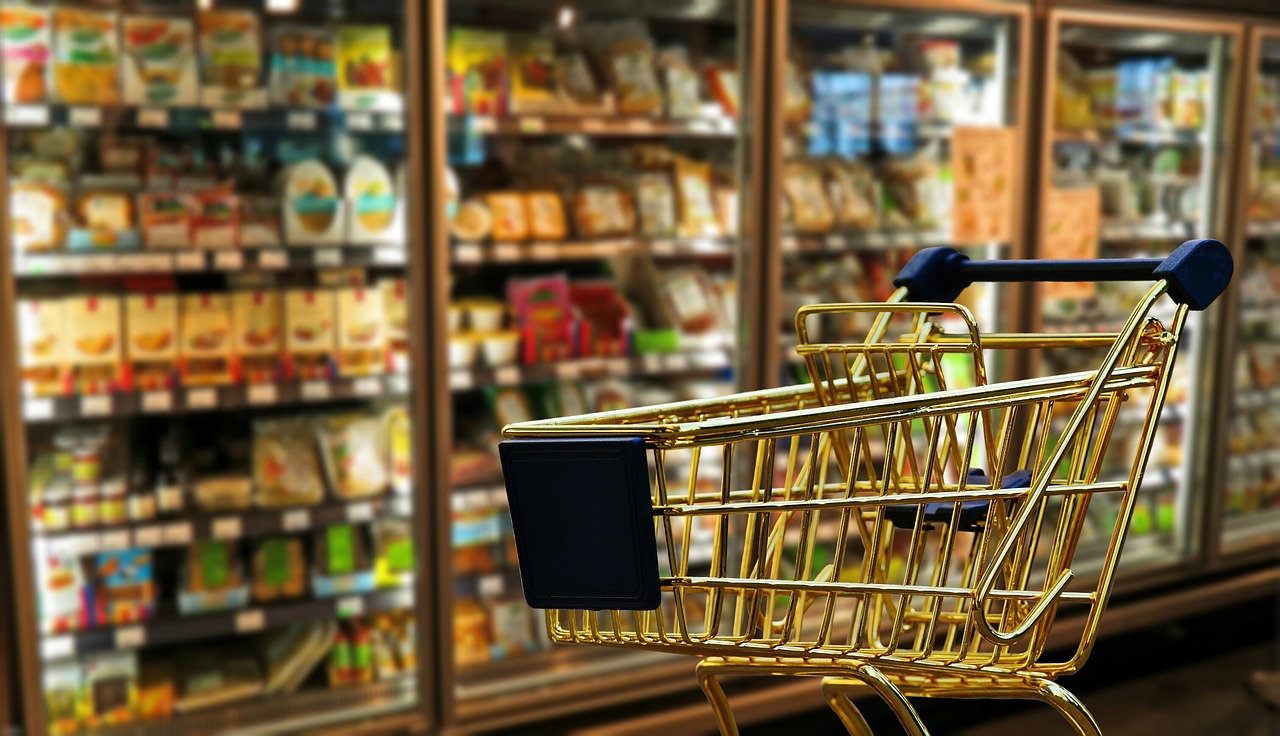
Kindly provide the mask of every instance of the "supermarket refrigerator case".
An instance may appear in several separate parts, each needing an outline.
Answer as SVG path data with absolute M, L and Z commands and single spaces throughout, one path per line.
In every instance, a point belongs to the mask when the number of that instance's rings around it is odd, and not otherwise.
M 1062 3 L 1047 9 L 1043 104 L 1034 238 L 1039 258 L 1130 257 L 1168 252 L 1171 243 L 1232 231 L 1231 190 L 1244 35 L 1242 23 L 1169 10 L 1158 17 L 1133 8 Z M 1184 578 L 1204 561 L 1209 499 L 1206 495 L 1214 474 L 1219 338 L 1227 318 L 1227 308 L 1218 305 L 1187 326 L 1192 347 L 1178 363 L 1156 443 L 1119 572 L 1121 590 L 1137 590 Z M 1037 330 L 1073 332 L 1088 324 L 1095 329 L 1116 323 L 1125 292 L 1076 284 L 1038 286 L 1033 317 Z M 1095 531 L 1110 529 L 1116 515 L 1102 504 L 1090 509 Z M 1090 575 L 1088 545 L 1082 545 L 1076 559 L 1081 575 Z M 1071 369 L 1038 361 L 1037 371 Z
M 418 95 L 423 5 L 390 0 L 354 3 L 163 3 L 137 10 L 92 3 L 4 4 L 4 219 L 10 246 L 0 264 L 0 329 L 9 345 L 0 372 L 12 605 L 6 609 L 17 645 L 10 676 L 20 691 L 20 724 L 29 733 L 159 733 L 236 728 L 258 733 L 335 727 L 431 728 L 435 685 L 427 654 L 432 609 L 417 531 L 428 526 L 421 479 L 426 399 L 421 324 L 424 265 L 416 248 L 425 220 L 405 206 L 423 186 L 422 149 L 409 131 L 421 120 Z

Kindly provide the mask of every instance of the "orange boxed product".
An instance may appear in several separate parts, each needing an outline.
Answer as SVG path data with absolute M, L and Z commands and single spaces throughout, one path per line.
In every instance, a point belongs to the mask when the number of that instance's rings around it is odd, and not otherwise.
M 339 376 L 359 376 L 385 373 L 386 359 L 386 332 L 384 328 L 384 307 L 382 295 L 378 289 L 361 286 L 338 290 L 337 295 L 338 337 L 337 363 Z
M 485 199 L 492 218 L 492 237 L 495 242 L 520 242 L 528 239 L 529 235 L 528 213 L 525 206 L 525 199 L 519 192 L 496 192 L 486 195 Z
M 183 294 L 181 301 L 181 327 L 180 366 L 183 382 L 188 385 L 216 385 L 230 383 L 232 379 L 232 334 L 230 299 L 225 293 Z
M 585 238 L 597 238 L 632 234 L 635 229 L 635 214 L 630 198 L 622 188 L 611 183 L 592 183 L 581 187 L 576 193 L 574 199 L 574 218 L 579 235 Z
M 126 359 L 133 387 L 143 391 L 171 387 L 178 356 L 178 298 L 172 294 L 134 294 L 126 297 L 125 305 Z
M 91 394 L 112 392 L 118 389 L 122 380 L 122 325 L 120 300 L 117 296 L 97 295 L 70 297 L 65 302 L 64 324 L 68 340 L 67 362 L 72 373 L 73 388 L 81 393 Z
M 696 162 L 680 157 L 675 160 L 674 167 L 678 206 L 679 234 L 683 237 L 713 237 L 722 235 L 713 200 L 711 170 L 708 164 Z
M 562 199 L 557 193 L 550 191 L 534 191 L 526 194 L 526 208 L 529 220 L 529 227 L 532 239 L 538 241 L 563 241 L 567 236 L 566 219 Z
M 65 221 L 67 210 L 67 199 L 63 192 L 57 188 L 46 184 L 20 181 L 12 185 L 10 197 L 10 213 L 12 242 L 15 250 L 23 252 L 56 250 L 62 246 L 66 234 Z
M 245 383 L 269 383 L 279 378 L 282 351 L 281 300 L 280 293 L 275 291 L 253 290 L 236 292 L 232 295 L 233 349 L 238 366 L 237 375 Z
M 37 395 L 50 395 L 62 392 L 64 367 L 67 357 L 67 339 L 64 302 L 54 299 L 21 300 L 18 304 L 19 335 L 21 346 L 21 365 L 25 389 Z
M 192 246 L 192 221 L 195 208 L 194 203 L 189 195 L 177 192 L 141 193 L 138 200 L 143 243 L 148 248 L 185 248 Z
M 333 292 L 327 290 L 307 289 L 296 289 L 285 292 L 285 348 L 288 368 L 292 376 L 304 380 L 329 378 L 335 347 L 335 302 Z

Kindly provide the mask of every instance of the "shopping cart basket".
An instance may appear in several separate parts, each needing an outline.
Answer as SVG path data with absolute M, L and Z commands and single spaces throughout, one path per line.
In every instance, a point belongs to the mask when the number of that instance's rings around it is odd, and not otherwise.
M 1100 733 L 1086 707 L 1053 680 L 1080 668 L 1094 644 L 1148 458 L 1188 310 L 1204 310 L 1231 280 L 1232 257 L 1218 240 L 1187 241 L 1166 259 L 974 262 L 950 248 L 925 249 L 894 280 L 899 289 L 887 303 L 804 307 L 797 316 L 799 351 L 813 380 L 809 384 L 657 406 L 509 425 L 500 447 L 526 601 L 545 612 L 551 640 L 701 655 L 697 675 L 724 734 L 737 733 L 719 674 L 821 675 L 823 695 L 851 733 L 871 733 L 848 694 L 868 687 L 887 702 L 910 734 L 927 733 L 907 697 L 1035 698 L 1050 703 L 1083 734 Z M 981 335 L 970 311 L 952 302 L 975 281 L 1154 281 L 1118 333 Z M 987 361 L 1027 350 L 1086 350 L 1104 351 L 1096 370 L 997 383 L 987 383 Z M 1073 652 L 1054 661 L 1044 652 L 1059 609 L 1081 611 L 1083 628 Z M 813 323 L 832 318 L 861 318 L 869 333 L 860 342 L 820 342 Z M 1093 545 L 1102 565 L 1076 577 L 1072 560 L 1080 544 Z

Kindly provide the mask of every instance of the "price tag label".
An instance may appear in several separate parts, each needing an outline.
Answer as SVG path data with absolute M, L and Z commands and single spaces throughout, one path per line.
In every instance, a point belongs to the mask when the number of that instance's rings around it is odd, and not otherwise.
M 625 121 L 625 128 L 630 131 L 636 133 L 651 133 L 654 129 L 653 121 L 643 118 L 632 118 Z
M 708 352 L 706 353 L 698 353 L 692 356 L 692 362 L 696 367 L 704 369 L 715 369 L 727 367 L 729 363 L 726 354 L 715 352 Z
M 147 391 L 142 394 L 141 404 L 143 412 L 148 413 L 164 413 L 172 410 L 173 402 L 173 396 L 171 391 Z
M 286 268 L 288 264 L 288 260 L 287 253 L 282 250 L 271 249 L 260 251 L 258 255 L 258 267 L 265 270 L 276 270 Z
M 116 649 L 135 649 L 144 646 L 146 642 L 146 636 L 145 629 L 140 626 L 129 626 L 116 629 L 114 637 Z
M 482 259 L 482 251 L 479 245 L 471 243 L 462 243 L 456 245 L 454 249 L 455 260 L 459 263 L 479 263 Z
M 389 132 L 399 132 L 404 130 L 404 121 L 403 116 L 396 114 L 386 114 L 382 116 L 382 129 Z
M 242 520 L 238 517 L 230 516 L 215 519 L 212 524 L 211 532 L 214 539 L 223 540 L 230 540 L 239 539 L 243 533 L 243 527 Z
M 242 125 L 242 120 L 241 113 L 236 110 L 218 110 L 213 113 L 211 123 L 213 128 L 224 129 L 239 129 Z
M 385 265 L 403 265 L 406 261 L 406 254 L 404 248 L 394 247 L 375 248 L 373 254 L 373 259 L 375 263 Z
M 317 127 L 317 118 L 314 112 L 306 111 L 295 111 L 288 113 L 286 120 L 286 127 L 290 130 L 312 131 Z
M 167 128 L 169 124 L 169 115 L 168 111 L 162 108 L 143 108 L 138 110 L 137 117 L 137 125 L 142 128 Z
M 373 517 L 373 508 L 371 503 L 367 502 L 349 504 L 346 509 L 346 514 L 348 521 L 355 522 L 361 522 L 370 521 Z
M 74 107 L 69 110 L 68 117 L 69 125 L 73 127 L 100 127 L 102 123 L 102 112 L 100 108 L 94 107 Z
M 157 547 L 163 545 L 163 528 L 159 526 L 138 527 L 134 533 L 134 545 L 141 548 Z
M 313 262 L 316 267 L 337 267 L 342 265 L 342 250 L 335 248 L 321 248 L 314 251 L 313 258 Z
M 27 126 L 35 127 L 48 125 L 50 120 L 49 108 L 45 106 L 31 105 L 24 106 L 8 106 L 5 110 L 5 119 L 7 124 L 20 127 Z
M 527 116 L 520 119 L 519 124 L 519 129 L 521 133 L 530 134 L 538 134 L 545 131 L 545 119 L 535 116 Z
M 58 636 L 46 637 L 41 640 L 41 657 L 45 660 L 52 660 L 70 657 L 75 655 L 76 651 L 75 640 L 73 636 L 66 635 L 64 636 Z
M 831 234 L 826 237 L 826 245 L 828 250 L 842 250 L 848 248 L 848 242 L 845 236 L 841 234 Z
M 474 116 L 469 119 L 468 126 L 473 133 L 494 133 L 497 129 L 497 123 L 494 118 L 487 116 Z
M 276 403 L 278 399 L 278 390 L 276 384 L 270 383 L 254 384 L 248 387 L 247 398 L 249 404 L 254 405 L 267 405 Z
M 174 262 L 175 270 L 184 271 L 201 271 L 205 269 L 206 261 L 204 253 L 199 251 L 184 251 L 175 255 Z
M 499 244 L 494 246 L 493 252 L 494 260 L 501 262 L 508 262 L 520 260 L 521 251 L 518 246 L 511 244 Z
M 675 242 L 667 240 L 652 241 L 651 250 L 654 256 L 674 256 L 677 252 L 677 247 Z
M 261 609 L 253 609 L 242 611 L 237 613 L 235 619 L 235 630 L 239 633 L 247 633 L 259 631 L 265 628 L 265 612 Z
M 372 131 L 374 128 L 374 120 L 372 114 L 368 113 L 353 112 L 347 114 L 346 121 L 348 130 L 355 131 Z
M 562 380 L 570 380 L 578 378 L 581 374 L 581 365 L 574 362 L 563 362 L 555 365 L 555 375 Z
M 130 534 L 128 530 L 116 530 L 102 533 L 99 540 L 99 547 L 104 551 L 120 550 L 129 548 L 130 544 Z
M 366 397 L 377 396 L 383 393 L 383 389 L 381 381 L 375 377 L 364 377 L 354 380 L 352 386 L 352 391 L 357 396 Z
M 214 408 L 217 404 L 217 392 L 215 388 L 209 387 L 195 388 L 187 390 L 185 404 L 188 409 L 205 409 Z
M 214 267 L 218 270 L 241 270 L 243 267 L 243 252 L 236 250 L 221 250 L 214 253 Z
M 301 395 L 304 400 L 313 401 L 320 401 L 330 399 L 331 391 L 329 382 L 324 380 L 313 380 L 311 381 L 304 381 L 301 385 Z
M 521 383 L 521 371 L 519 367 L 515 366 L 505 366 L 496 369 L 495 374 L 495 382 L 501 385 L 512 385 Z
M 644 371 L 648 373 L 656 373 L 661 372 L 663 365 L 663 360 L 661 355 L 647 355 L 642 358 L 642 366 Z
M 625 376 L 631 374 L 631 364 L 629 360 L 625 358 L 617 358 L 607 361 L 605 371 L 612 376 Z
M 348 618 L 362 615 L 365 609 L 363 597 L 357 596 L 348 596 L 337 600 L 336 605 L 336 616 L 339 618 Z
M 82 416 L 89 417 L 109 416 L 113 410 L 113 397 L 108 394 L 82 396 L 80 404 L 80 412 Z
M 283 513 L 281 519 L 281 528 L 285 531 L 297 531 L 309 529 L 311 526 L 311 516 L 309 510 L 305 509 L 297 509 L 289 511 Z
M 480 577 L 478 581 L 478 591 L 480 596 L 489 598 L 502 596 L 505 590 L 505 581 L 502 575 L 498 574 L 493 574 Z
M 585 133 L 598 133 L 603 132 L 606 128 L 605 121 L 599 118 L 584 118 L 581 122 L 581 130 Z
M 783 236 L 780 240 L 781 250 L 788 252 L 793 252 L 797 250 L 799 246 L 797 238 L 793 236 Z
M 554 260 L 559 258 L 559 247 L 550 243 L 533 243 L 529 249 L 532 257 L 537 260 Z
M 679 354 L 669 354 L 664 356 L 663 363 L 665 370 L 672 372 L 679 372 L 688 370 L 689 364 L 689 360 L 685 355 Z
M 23 414 L 25 419 L 29 421 L 35 421 L 51 419 L 54 414 L 54 404 L 52 399 L 46 398 L 26 398 L 23 403 Z
M 451 391 L 462 391 L 470 389 L 474 384 L 473 377 L 470 371 L 463 370 L 451 371 L 449 383 Z
M 164 527 L 163 536 L 163 541 L 166 546 L 179 546 L 191 543 L 193 536 L 193 531 L 192 524 L 188 522 L 172 523 Z

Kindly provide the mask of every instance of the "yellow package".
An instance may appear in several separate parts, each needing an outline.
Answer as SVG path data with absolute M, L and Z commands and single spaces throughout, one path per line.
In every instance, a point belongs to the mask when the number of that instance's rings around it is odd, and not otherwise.
M 398 98 L 395 62 L 396 58 L 392 46 L 391 30 L 388 26 L 340 25 L 336 30 L 338 88 L 340 106 L 345 109 L 384 109 L 397 107 Z
M 385 373 L 386 359 L 386 332 L 384 328 L 384 313 L 382 293 L 378 290 L 360 286 L 337 291 L 338 336 L 338 371 L 340 376 L 360 376 Z
M 67 340 L 64 302 L 56 299 L 33 299 L 20 301 L 18 305 L 18 316 L 22 373 L 25 387 L 35 395 L 49 395 L 61 392 L 64 366 L 67 356 Z
M 98 105 L 117 104 L 120 99 L 118 64 L 119 58 L 118 15 L 113 12 L 57 8 L 54 12 L 54 40 L 55 50 L 54 71 L 55 89 L 59 102 L 71 104 Z
M 72 372 L 73 385 L 80 393 L 93 394 L 110 392 L 118 388 L 121 377 L 121 331 L 122 327 L 120 299 L 116 296 L 88 295 L 66 299 L 64 322 L 68 340 L 67 362 Z
M 172 294 L 135 294 L 127 296 L 125 304 L 126 345 L 126 360 L 133 386 L 138 390 L 152 390 L 169 387 L 173 376 L 178 355 L 178 298 Z
M 239 379 L 247 383 L 268 383 L 277 379 L 282 351 L 281 302 L 280 294 L 275 291 L 253 290 L 235 292 L 232 297 L 233 347 Z
M 382 295 L 384 324 L 386 329 L 386 343 L 396 372 L 406 372 L 409 348 L 408 327 L 408 308 L 406 290 L 406 281 L 402 279 L 391 279 L 380 282 L 379 287 Z
M 335 301 L 332 291 L 311 289 L 294 289 L 285 293 L 285 337 L 286 367 L 292 376 L 304 380 L 328 378 L 335 347 Z
M 528 239 L 529 233 L 528 214 L 526 210 L 524 197 L 515 192 L 496 192 L 488 194 L 485 198 L 493 220 L 492 237 L 495 242 L 520 242 Z
M 67 199 L 59 189 L 45 184 L 28 182 L 15 182 L 12 186 L 10 197 L 10 213 L 12 244 L 19 251 L 46 251 L 61 248 L 66 234 L 65 221 L 67 210 Z
M 180 322 L 181 338 L 179 359 L 183 382 L 188 385 L 214 385 L 230 383 L 232 379 L 231 321 L 230 300 L 225 293 L 183 294 L 181 301 L 181 317 Z
M 830 231 L 835 223 L 835 217 L 825 191 L 821 174 L 815 167 L 801 163 L 789 163 L 784 168 L 784 176 L 783 189 L 792 209 L 794 224 L 797 231 L 803 233 L 820 233 Z
M 563 202 L 557 193 L 550 191 L 537 191 L 526 194 L 526 210 L 528 215 L 531 238 L 538 241 L 561 241 L 567 237 L 567 228 Z
M 681 237 L 715 237 L 723 234 L 720 227 L 713 202 L 711 173 L 709 164 L 695 162 L 681 157 L 675 160 L 674 168 L 678 207 L 678 230 Z

